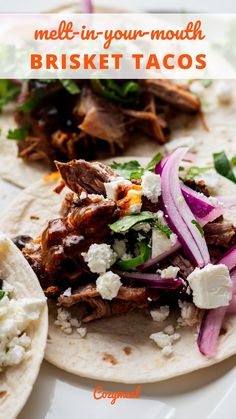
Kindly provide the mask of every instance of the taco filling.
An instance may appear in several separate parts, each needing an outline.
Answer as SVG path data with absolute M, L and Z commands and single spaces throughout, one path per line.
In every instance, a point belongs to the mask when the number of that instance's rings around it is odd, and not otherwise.
M 59 194 L 65 187 L 69 189 L 63 201 L 60 217 L 50 220 L 46 228 L 38 238 L 16 237 L 15 241 L 22 249 L 24 255 L 37 275 L 46 296 L 59 304 L 57 324 L 66 333 L 71 333 L 73 326 L 80 328 L 80 324 L 69 312 L 75 307 L 83 307 L 83 313 L 80 319 L 83 324 L 103 318 L 125 314 L 133 310 L 148 310 L 154 321 L 163 322 L 175 309 L 181 312 L 176 324 L 150 336 L 166 356 L 172 355 L 174 342 L 180 338 L 178 328 L 186 326 L 199 326 L 198 347 L 202 354 L 213 358 L 216 353 L 218 339 L 225 316 L 235 311 L 236 257 L 236 228 L 224 219 L 225 207 L 217 197 L 212 197 L 203 181 L 196 181 L 189 175 L 193 168 L 186 169 L 185 164 L 188 159 L 186 148 L 180 148 L 171 154 L 164 157 L 159 154 L 143 169 L 135 160 L 122 164 L 114 163 L 109 167 L 97 162 L 91 163 L 81 160 L 74 160 L 68 163 L 55 162 L 63 180 L 56 190 Z
M 18 156 L 27 161 L 44 161 L 50 164 L 56 159 L 66 161 L 77 158 L 93 159 L 116 154 L 123 151 L 129 144 L 132 139 L 131 133 L 135 130 L 142 132 L 158 143 L 163 144 L 169 139 L 171 120 L 178 120 L 180 115 L 198 115 L 200 110 L 200 101 L 190 90 L 188 86 L 177 85 L 167 80 L 102 80 L 30 80 L 23 83 L 3 80 L 2 83 L 7 95 L 16 100 L 15 113 L 16 129 L 9 129 L 8 138 L 17 141 L 18 149 Z

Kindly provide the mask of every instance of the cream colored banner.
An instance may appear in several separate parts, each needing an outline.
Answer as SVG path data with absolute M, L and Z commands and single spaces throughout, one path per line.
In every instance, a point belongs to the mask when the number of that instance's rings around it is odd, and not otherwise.
M 124 79 L 153 78 L 188 79 L 194 78 L 203 79 L 230 79 L 235 78 L 236 56 L 236 15 L 228 14 L 223 15 L 171 14 L 75 14 L 7 15 L 0 15 L 0 57 L 1 63 L 0 78 L 43 78 L 49 79 L 58 78 L 76 79 L 83 78 L 120 78 Z

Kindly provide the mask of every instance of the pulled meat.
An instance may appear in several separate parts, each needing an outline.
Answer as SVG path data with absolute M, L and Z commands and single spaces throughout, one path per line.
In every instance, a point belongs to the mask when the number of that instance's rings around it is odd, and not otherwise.
M 220 247 L 227 249 L 231 248 L 232 246 L 236 244 L 236 228 L 230 223 L 226 222 L 222 220 L 218 220 L 220 221 L 215 221 L 207 224 L 204 228 L 205 238 L 208 245 L 212 245 Z
M 89 313 L 83 318 L 83 322 L 89 322 L 96 319 L 113 316 L 111 315 L 125 314 L 130 311 L 137 308 L 143 309 L 148 306 L 148 301 L 149 293 L 147 287 L 135 287 L 121 286 L 117 296 L 111 301 L 103 300 L 100 296 L 96 289 L 96 285 L 94 283 L 90 283 L 74 290 L 70 296 L 61 295 L 58 299 L 60 305 L 67 308 L 79 303 L 85 303 L 88 308 Z M 154 295 L 152 292 L 152 299 L 156 301 L 160 295 L 156 291 Z
M 163 79 L 157 79 L 153 80 L 143 80 L 143 86 L 150 92 L 164 101 L 178 109 L 187 112 L 198 112 L 200 109 L 200 103 L 196 96 L 191 93 L 186 89 L 182 87 L 175 84 L 171 83 L 167 80 Z
M 104 183 L 109 182 L 112 178 L 117 176 L 109 167 L 103 164 L 98 162 L 90 163 L 84 160 L 74 160 L 68 163 L 64 163 L 56 162 L 56 165 L 65 183 L 71 190 L 79 195 L 84 189 L 89 193 L 94 194 L 105 195 L 105 190 Z
M 140 90 L 131 102 L 119 102 L 110 100 L 95 92 L 92 83 L 88 80 L 76 80 L 77 85 L 80 89 L 80 93 L 72 94 L 66 90 L 60 82 L 47 83 L 41 80 L 29 80 L 27 87 L 26 97 L 30 100 L 30 107 L 25 111 L 17 109 L 15 113 L 15 119 L 19 127 L 29 127 L 28 132 L 24 140 L 18 141 L 19 157 L 32 161 L 45 161 L 53 166 L 53 160 L 67 161 L 78 158 L 93 159 L 114 155 L 123 151 L 130 141 L 132 131 L 137 130 L 143 132 L 160 144 L 164 143 L 168 140 L 170 131 L 169 126 L 172 108 L 176 108 L 179 112 L 196 113 L 200 110 L 200 104 L 197 98 L 185 88 L 178 86 L 167 80 L 153 80 L 137 81 L 140 86 Z

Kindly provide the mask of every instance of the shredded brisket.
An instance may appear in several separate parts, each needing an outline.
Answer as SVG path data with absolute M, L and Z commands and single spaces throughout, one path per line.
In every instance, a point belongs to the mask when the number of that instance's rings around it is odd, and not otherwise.
M 121 152 L 131 140 L 131 133 L 135 130 L 142 131 L 158 143 L 163 144 L 169 139 L 169 121 L 172 108 L 176 108 L 179 112 L 196 113 L 200 110 L 200 103 L 196 97 L 185 88 L 178 86 L 167 80 L 149 80 L 137 81 L 140 87 L 140 91 L 135 100 L 127 103 L 114 101 L 106 98 L 94 91 L 92 84 L 85 80 L 76 80 L 81 92 L 77 94 L 71 94 L 64 88 L 60 82 L 49 83 L 38 80 L 29 80 L 27 90 L 27 99 L 31 99 L 33 106 L 26 111 L 17 109 L 15 113 L 15 119 L 19 127 L 29 127 L 28 132 L 24 140 L 18 141 L 19 157 L 32 161 L 44 160 L 52 165 L 54 160 L 67 161 L 78 158 L 84 158 L 89 160 L 114 155 Z

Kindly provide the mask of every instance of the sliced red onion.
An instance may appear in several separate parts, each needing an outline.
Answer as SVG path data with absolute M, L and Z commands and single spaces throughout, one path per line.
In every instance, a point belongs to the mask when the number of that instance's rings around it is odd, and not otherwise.
M 154 174 L 158 174 L 161 175 L 162 173 L 162 171 L 165 165 L 169 158 L 169 155 L 164 156 L 162 159 L 161 159 L 159 163 L 156 164 L 154 172 L 156 173 Z
M 192 222 L 195 218 L 192 212 L 183 198 L 183 195 L 180 188 L 179 176 L 178 175 L 180 163 L 187 151 L 187 148 L 179 148 L 169 157 L 162 169 L 161 177 L 162 191 L 160 202 L 168 224 L 174 233 L 176 233 L 180 242 L 192 261 L 197 266 L 202 267 L 209 263 L 210 258 L 205 239 L 200 233 L 196 227 Z
M 224 214 L 224 210 L 222 206 L 218 205 L 216 206 L 211 203 L 208 197 L 193 190 L 187 186 L 182 182 L 180 182 L 182 192 L 186 202 L 195 216 L 201 221 L 211 222 L 220 216 Z M 167 155 L 155 166 L 155 173 L 161 175 L 164 167 L 167 162 L 171 156 Z M 236 200 L 235 203 L 236 205 Z
M 93 13 L 93 5 L 92 0 L 83 0 L 84 8 L 84 13 Z
M 226 312 L 228 307 L 222 307 L 206 311 L 202 321 L 200 330 L 197 341 L 199 349 L 202 354 L 206 356 L 211 357 L 215 356 L 217 347 L 217 343 L 220 332 Z
M 157 274 L 153 274 L 137 272 L 126 272 L 114 269 L 113 268 L 113 272 L 120 276 L 122 280 L 135 281 L 136 281 L 142 285 L 150 288 L 169 289 L 176 289 L 182 287 L 183 287 L 183 283 L 182 279 L 176 278 L 177 279 L 169 278 L 171 279 L 165 278 L 166 279 L 161 278 L 161 276 Z
M 236 245 L 229 249 L 224 255 L 217 263 L 218 264 L 222 264 L 226 265 L 231 273 L 231 276 L 234 276 L 234 271 L 236 268 Z
M 201 353 L 206 356 L 211 357 L 215 356 L 217 348 L 218 339 L 223 322 L 226 314 L 236 314 L 236 269 L 231 273 L 231 277 L 233 288 L 233 297 L 231 303 L 227 306 L 214 309 L 206 311 L 202 321 L 198 338 L 198 346 Z M 236 263 L 236 246 L 233 248 L 218 261 L 218 264 L 225 264 L 231 271 L 233 263 L 232 262 L 234 257 L 234 267 Z
M 201 223 L 205 221 L 207 223 L 212 221 L 224 214 L 225 211 L 223 207 L 219 205 L 213 205 L 207 197 L 193 190 L 181 182 L 181 190 L 183 194 L 184 198 L 191 210 L 195 216 Z

